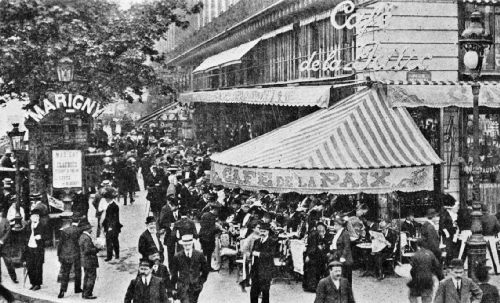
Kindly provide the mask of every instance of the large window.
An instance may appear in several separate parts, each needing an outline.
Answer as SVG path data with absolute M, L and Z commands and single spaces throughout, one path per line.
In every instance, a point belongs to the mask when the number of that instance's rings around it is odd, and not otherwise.
M 346 62 L 352 61 L 354 57 L 353 31 L 347 29 L 337 30 L 331 25 L 330 17 L 300 26 L 297 22 L 292 30 L 261 41 L 242 58 L 242 63 L 206 72 L 194 74 L 194 90 L 200 90 L 279 83 L 296 80 L 332 77 L 342 76 L 345 72 L 341 69 L 333 71 L 315 70 L 300 71 L 300 65 L 312 57 L 312 60 L 319 60 L 321 64 L 334 54 L 336 58 Z M 337 22 L 344 23 L 345 16 L 339 15 Z

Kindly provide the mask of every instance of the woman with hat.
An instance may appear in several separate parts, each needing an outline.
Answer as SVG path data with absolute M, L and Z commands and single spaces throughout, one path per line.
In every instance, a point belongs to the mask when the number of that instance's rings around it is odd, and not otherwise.
M 305 254 L 304 271 L 303 287 L 305 291 L 314 292 L 320 279 L 321 279 L 327 275 L 325 265 L 328 259 L 327 255 L 331 239 L 330 234 L 328 233 L 326 225 L 321 221 L 317 223 L 315 230 L 312 231 L 308 237 L 306 250 Z
M 352 269 L 353 259 L 351 249 L 351 243 L 349 233 L 346 227 L 346 222 L 341 218 L 335 218 L 334 223 L 335 236 L 333 238 L 330 248 L 330 258 L 337 261 L 341 262 L 343 267 L 342 276 L 348 279 L 349 283 L 352 284 Z

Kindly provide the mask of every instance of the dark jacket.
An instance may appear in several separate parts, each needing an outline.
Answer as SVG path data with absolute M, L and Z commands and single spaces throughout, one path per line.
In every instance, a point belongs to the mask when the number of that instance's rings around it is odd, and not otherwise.
M 500 224 L 498 220 L 495 215 L 485 214 L 481 217 L 482 227 L 482 232 L 484 236 L 493 236 L 497 235 L 500 231 Z
M 456 227 L 454 227 L 453 221 L 449 213 L 446 209 L 443 209 L 440 214 L 439 229 L 439 235 L 443 237 L 443 242 L 446 239 L 452 238 L 455 233 L 456 229 Z M 445 230 L 449 233 L 446 236 Z
M 460 298 L 451 277 L 446 279 L 445 279 L 440 282 L 435 296 L 434 303 L 463 303 L 480 302 L 482 297 L 482 292 L 478 285 L 470 279 L 466 277 L 462 277 L 461 284 L 461 293 Z
M 163 263 L 164 257 L 164 249 L 161 241 L 157 233 L 155 236 L 158 241 L 158 243 L 160 247 L 158 248 L 155 243 L 150 232 L 146 229 L 141 235 L 139 238 L 138 246 L 138 250 L 144 259 L 148 259 L 149 255 L 155 252 L 157 252 L 160 254 L 160 258 Z
M 142 277 L 140 276 L 130 282 L 126 293 L 124 303 L 166 303 L 168 299 L 165 291 L 165 287 L 163 281 L 159 278 L 153 275 L 148 286 L 145 285 L 142 281 Z
M 87 268 L 99 268 L 97 254 L 99 250 L 94 244 L 90 236 L 86 233 L 82 233 L 79 239 L 79 243 L 81 259 L 81 263 L 82 267 Z
M 217 231 L 216 225 L 217 217 L 216 215 L 210 212 L 206 212 L 201 216 L 200 225 L 200 232 L 199 234 L 200 240 L 209 241 L 215 241 L 215 238 Z
M 336 246 L 337 244 L 337 249 L 332 251 L 333 258 L 336 260 L 340 260 L 340 258 L 344 258 L 345 260 L 345 264 L 348 265 L 352 265 L 353 263 L 353 259 L 351 250 L 351 246 L 349 232 L 344 228 L 340 236 L 337 241 Z
M 148 190 L 148 193 L 146 197 L 147 200 L 150 201 L 150 205 L 151 211 L 155 213 L 160 212 L 162 208 L 165 204 L 165 202 L 163 198 L 164 196 L 160 188 L 156 187 L 153 187 Z
M 443 273 L 440 264 L 434 254 L 429 250 L 424 248 L 420 248 L 413 256 L 410 263 L 412 267 L 410 272 L 411 274 L 412 280 L 407 284 L 413 296 L 420 296 L 423 290 L 432 289 L 433 285 L 433 274 L 436 275 L 439 280 L 443 280 Z
M 251 270 L 251 274 L 252 280 L 257 280 L 266 282 L 270 282 L 273 277 L 274 269 L 275 267 L 274 262 L 274 258 L 277 253 L 277 242 L 270 235 L 267 240 L 263 244 L 261 238 L 257 239 L 254 243 L 252 250 L 251 256 L 253 256 L 253 252 L 259 252 L 261 256 L 257 257 L 253 257 L 253 262 Z
M 500 301 L 499 292 L 497 288 L 493 285 L 486 283 L 482 283 L 478 285 L 481 289 L 483 293 L 481 303 L 499 303 Z
M 164 244 L 167 245 L 175 243 L 175 235 L 172 230 L 171 228 L 171 224 L 175 223 L 176 220 L 175 220 L 173 212 L 169 204 L 167 202 L 162 208 L 160 213 L 159 224 L 159 228 L 165 230 Z
M 153 266 L 152 271 L 153 276 L 155 276 L 161 279 L 166 289 L 166 290 L 171 291 L 172 289 L 172 285 L 171 280 L 170 273 L 166 265 L 160 263 L 158 266 L 158 269 L 155 271 Z
M 441 258 L 441 251 L 439 247 L 439 243 L 440 243 L 438 234 L 436 230 L 432 224 L 428 222 L 424 222 L 422 226 L 421 235 L 422 233 L 422 241 L 423 241 L 422 245 L 429 250 L 433 252 L 438 260 L 442 259 Z
M 201 290 L 207 279 L 210 269 L 205 257 L 202 252 L 193 249 L 191 259 L 186 256 L 184 251 L 178 252 L 173 258 L 171 266 L 171 281 L 174 288 L 181 289 L 187 287 L 192 290 Z
M 415 237 L 416 235 L 416 231 L 420 226 L 420 224 L 414 221 L 408 222 L 410 221 L 404 220 L 401 224 L 401 230 L 402 232 L 406 232 L 410 237 Z
M 113 202 L 108 205 L 108 206 L 106 210 L 105 217 L 102 223 L 105 232 L 109 231 L 110 228 L 114 230 L 115 231 L 120 232 L 121 230 L 122 224 L 120 223 L 119 214 L 119 209 L 118 205 L 114 202 Z
M 471 228 L 472 222 L 472 218 L 471 214 L 472 210 L 466 207 L 462 208 L 460 208 L 457 213 L 457 223 L 458 227 L 461 231 L 466 230 L 470 230 Z
M 389 253 L 393 252 L 396 247 L 398 239 L 398 235 L 397 232 L 391 229 L 388 229 L 387 231 L 387 235 L 384 235 L 385 239 L 392 245 L 389 246 L 387 246 L 381 251 L 385 253 Z
M 34 235 L 35 237 L 39 235 L 41 238 L 37 240 L 35 240 L 37 246 L 36 250 L 38 254 L 38 257 L 41 258 L 42 262 L 44 262 L 44 241 L 45 229 L 45 225 L 40 221 L 37 226 L 34 230 Z M 26 239 L 25 242 L 26 247 L 27 247 L 32 231 L 31 221 L 28 221 L 25 230 Z M 26 255 L 24 255 L 22 260 L 25 260 Z
M 9 221 L 5 218 L 0 218 L 1 222 L 0 223 L 0 242 L 2 243 L 0 246 L 3 250 L 10 241 L 9 240 L 11 229 Z
M 79 240 L 81 233 L 80 227 L 74 225 L 70 225 L 70 226 L 63 228 L 60 233 L 60 238 L 57 249 L 57 253 L 60 262 L 71 263 L 76 259 L 80 258 L 80 253 Z
M 329 275 L 328 277 L 321 279 L 317 287 L 316 292 L 316 297 L 314 303 L 354 303 L 355 301 L 353 294 L 352 289 L 347 279 L 343 278 L 340 278 L 340 289 L 337 289 L 331 277 Z
M 317 263 L 326 264 L 327 260 L 327 255 L 331 241 L 331 237 L 329 233 L 326 233 L 324 237 L 320 237 L 319 233 L 316 231 L 314 231 L 308 236 L 306 252 L 305 253 L 312 263 Z

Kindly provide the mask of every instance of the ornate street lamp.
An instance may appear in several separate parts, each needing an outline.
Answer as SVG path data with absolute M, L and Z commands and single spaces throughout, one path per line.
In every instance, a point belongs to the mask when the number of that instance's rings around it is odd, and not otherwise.
M 7 134 L 10 139 L 12 150 L 16 158 L 15 165 L 16 172 L 15 175 L 16 197 L 16 212 L 14 220 L 14 225 L 11 230 L 18 231 L 23 229 L 22 220 L 23 219 L 20 212 L 20 207 L 21 191 L 20 180 L 19 155 L 19 151 L 24 150 L 24 146 L 23 142 L 25 131 L 19 131 L 19 123 L 13 123 L 13 130 L 7 133 Z
M 486 260 L 486 242 L 482 234 L 480 191 L 480 180 L 481 176 L 480 157 L 480 146 L 479 139 L 480 135 L 479 122 L 479 97 L 480 85 L 478 81 L 481 72 L 485 50 L 493 43 L 490 35 L 486 35 L 484 29 L 480 12 L 476 11 L 471 14 L 469 26 L 463 32 L 459 40 L 459 44 L 466 52 L 463 58 L 464 64 L 467 68 L 470 76 L 474 82 L 472 86 L 473 100 L 473 166 L 472 170 L 473 182 L 472 194 L 473 200 L 472 224 L 471 228 L 472 234 L 468 241 L 468 276 L 475 279 L 476 268 Z
M 57 68 L 56 66 L 59 81 L 64 82 L 71 82 L 73 79 L 74 69 L 74 65 L 73 61 L 69 58 L 68 57 L 64 57 L 58 61 L 58 63 Z

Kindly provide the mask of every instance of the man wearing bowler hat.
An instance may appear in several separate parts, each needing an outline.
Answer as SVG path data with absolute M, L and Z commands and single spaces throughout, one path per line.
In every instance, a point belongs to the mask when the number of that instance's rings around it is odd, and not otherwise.
M 154 266 L 154 262 L 147 259 L 141 259 L 139 263 L 139 275 L 135 279 L 130 282 L 126 293 L 124 303 L 167 303 L 167 294 L 165 290 L 166 288 L 162 279 L 152 274 L 152 267 Z
M 329 276 L 320 280 L 316 290 L 316 297 L 314 303 L 354 303 L 355 301 L 350 283 L 347 279 L 342 277 L 342 263 L 337 261 L 333 261 L 328 264 L 328 268 L 330 272 Z
M 177 253 L 174 257 L 171 264 L 172 284 L 175 287 L 178 297 L 182 303 L 197 303 L 200 294 L 204 284 L 206 281 L 210 270 L 206 259 L 202 252 L 193 249 L 193 244 L 194 240 L 192 234 L 185 234 L 178 243 L 183 246 L 183 250 Z
M 449 266 L 449 277 L 448 277 L 440 282 L 435 296 L 434 303 L 480 303 L 483 295 L 481 288 L 472 280 L 464 275 L 464 270 L 463 261 L 460 259 L 451 259 Z
M 75 293 L 82 293 L 81 284 L 81 265 L 79 241 L 81 230 L 78 225 L 79 225 L 80 218 L 74 215 L 72 216 L 72 224 L 60 230 L 60 238 L 57 250 L 57 254 L 61 265 L 61 286 L 58 298 L 63 298 L 68 286 L 71 268 L 74 267 L 75 277 L 75 285 L 74 287 Z
M 274 266 L 274 258 L 276 254 L 277 242 L 269 235 L 271 228 L 270 223 L 260 223 L 260 238 L 255 241 L 251 252 L 252 264 L 251 272 L 250 274 L 252 282 L 250 294 L 250 299 L 251 303 L 257 303 L 260 294 L 262 293 L 262 303 L 269 303 L 269 294 Z
M 97 254 L 99 250 L 95 245 L 92 239 L 91 233 L 92 227 L 89 223 L 85 222 L 81 227 L 82 233 L 79 239 L 79 244 L 81 260 L 81 265 L 84 270 L 84 276 L 82 298 L 85 299 L 96 299 L 96 296 L 93 295 L 93 291 L 97 275 L 98 261 Z
M 115 258 L 119 260 L 119 233 L 121 232 L 122 224 L 120 223 L 119 212 L 119 208 L 115 200 L 117 196 L 117 191 L 113 188 L 105 188 L 103 192 L 102 197 L 106 200 L 107 204 L 105 211 L 104 219 L 102 223 L 104 234 L 105 232 L 106 239 L 107 257 L 104 261 L 110 261 L 113 256 L 113 251 L 115 254 Z
M 139 253 L 141 253 L 143 259 L 147 259 L 152 251 L 155 251 L 159 253 L 161 261 L 162 263 L 164 260 L 164 248 L 162 244 L 159 236 L 157 232 L 157 228 L 155 218 L 152 216 L 148 216 L 146 219 L 146 225 L 147 229 L 143 232 L 139 238 L 138 249 Z

